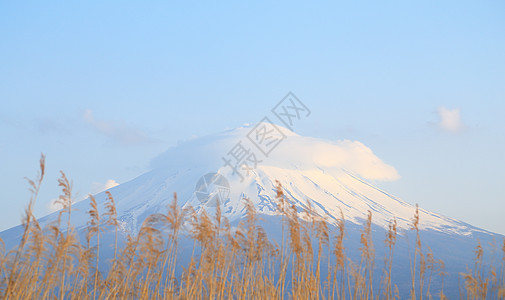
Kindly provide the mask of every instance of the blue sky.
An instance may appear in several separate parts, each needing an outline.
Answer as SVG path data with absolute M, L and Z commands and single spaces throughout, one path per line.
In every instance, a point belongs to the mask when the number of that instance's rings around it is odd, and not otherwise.
M 47 154 L 47 176 L 36 207 L 38 217 L 48 212 L 51 200 L 58 196 L 57 177 L 62 169 L 73 179 L 77 199 L 115 182 L 122 183 L 147 171 L 151 160 L 169 147 L 193 136 L 200 136 L 259 121 L 289 91 L 293 91 L 312 111 L 312 115 L 296 128 L 296 133 L 333 140 L 347 139 L 360 141 L 373 150 L 375 154 L 398 171 L 400 180 L 374 183 L 407 201 L 495 232 L 505 233 L 505 150 L 505 3 L 497 1 L 444 1 L 402 2 L 398 1 L 310 2 L 203 3 L 186 1 L 172 2 L 82 1 L 22 2 L 10 1 L 0 3 L 0 202 L 0 230 L 18 224 L 29 195 L 24 177 L 35 177 L 40 152 Z

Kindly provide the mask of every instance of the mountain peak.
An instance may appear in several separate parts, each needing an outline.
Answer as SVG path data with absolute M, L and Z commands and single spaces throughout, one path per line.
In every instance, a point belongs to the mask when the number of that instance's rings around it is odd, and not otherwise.
M 395 217 L 400 228 L 408 229 L 415 212 L 415 207 L 373 186 L 370 181 L 395 180 L 400 178 L 395 168 L 385 163 L 361 142 L 346 140 L 331 141 L 298 135 L 284 127 L 266 122 L 243 126 L 216 134 L 192 139 L 173 147 L 152 161 L 152 170 L 130 181 L 110 189 L 117 203 L 118 218 L 124 230 L 137 231 L 145 218 L 151 214 L 166 210 L 166 206 L 173 198 L 173 193 L 177 192 L 181 205 L 193 207 L 197 210 L 212 210 L 218 198 L 222 206 L 223 214 L 232 221 L 244 217 L 244 198 L 249 198 L 261 215 L 278 215 L 276 194 L 277 182 L 281 184 L 285 198 L 302 212 L 308 201 L 316 212 L 332 224 L 336 224 L 342 213 L 347 221 L 360 224 L 367 218 L 368 211 L 373 212 L 373 223 L 385 229 Z M 421 228 L 464 235 L 470 235 L 478 229 L 453 219 L 420 209 Z M 87 221 L 88 201 L 76 203 L 72 218 L 76 227 L 85 227 Z M 57 212 L 40 219 L 40 223 L 45 224 L 57 218 Z M 104 192 L 95 196 L 102 206 L 106 198 Z
M 385 163 L 361 142 L 346 140 L 331 141 L 299 135 L 280 125 L 265 122 L 252 125 L 248 124 L 216 134 L 192 139 L 170 149 L 152 161 L 152 171 L 112 190 L 124 215 L 123 221 L 135 230 L 142 218 L 164 207 L 171 198 L 173 192 L 177 192 L 182 204 L 199 209 L 212 210 L 216 202 L 209 200 L 218 195 L 225 216 L 232 220 L 243 218 L 244 196 L 252 201 L 260 214 L 276 215 L 276 181 L 280 182 L 287 199 L 302 210 L 308 200 L 319 214 L 335 225 L 341 211 L 347 220 L 359 224 L 366 218 L 368 211 L 373 211 L 373 223 L 386 228 L 392 219 L 396 218 L 400 228 L 409 228 L 415 207 L 373 186 L 369 181 L 396 180 L 399 176 L 395 168 Z M 475 229 L 465 224 L 421 209 L 422 228 L 468 234 Z
M 151 164 L 152 169 L 178 167 L 182 165 L 189 166 L 204 166 L 215 171 L 223 165 L 223 159 L 240 144 L 240 148 L 244 151 L 255 156 L 259 164 L 289 169 L 293 168 L 302 169 L 346 170 L 368 180 L 397 180 L 399 176 L 395 168 L 385 163 L 374 154 L 372 150 L 359 141 L 339 140 L 331 141 L 310 137 L 301 136 L 280 125 L 264 122 L 252 125 L 248 124 L 216 134 L 191 139 L 171 148 L 153 160 Z

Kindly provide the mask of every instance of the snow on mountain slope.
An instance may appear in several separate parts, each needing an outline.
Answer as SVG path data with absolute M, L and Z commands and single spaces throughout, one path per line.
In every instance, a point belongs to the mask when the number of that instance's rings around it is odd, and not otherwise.
M 395 217 L 400 229 L 409 229 L 416 207 L 374 187 L 371 183 L 375 181 L 394 180 L 400 177 L 395 169 L 382 161 L 367 147 L 360 142 L 345 140 L 331 141 L 301 136 L 279 126 L 282 133 L 282 141 L 266 156 L 253 145 L 255 134 L 252 130 L 257 127 L 247 126 L 209 136 L 190 140 L 170 149 L 152 161 L 152 170 L 130 181 L 109 189 L 116 201 L 118 217 L 123 233 L 137 233 L 142 223 L 149 215 L 167 211 L 167 206 L 173 199 L 173 193 L 177 192 L 180 205 L 193 207 L 198 211 L 204 209 L 212 215 L 215 209 L 215 195 L 220 195 L 223 215 L 234 225 L 245 216 L 244 198 L 251 199 L 260 215 L 262 224 L 269 238 L 275 241 L 280 235 L 280 218 L 272 217 L 277 214 L 276 181 L 281 183 L 285 197 L 294 204 L 301 214 L 308 200 L 314 209 L 334 225 L 342 212 L 346 220 L 345 248 L 348 257 L 355 261 L 359 261 L 360 235 L 368 210 L 373 212 L 372 225 L 374 245 L 382 245 L 390 221 Z M 440 259 L 444 261 L 448 276 L 443 283 L 449 298 L 457 298 L 459 290 L 459 275 L 473 259 L 473 251 L 479 239 L 486 253 L 494 253 L 493 242 L 503 237 L 435 213 L 420 209 L 420 226 L 423 245 L 429 245 Z M 405 230 L 396 244 L 393 281 L 397 283 L 401 298 L 408 298 L 411 289 L 409 271 L 411 251 L 415 246 L 411 231 Z M 259 161 L 256 167 L 249 170 L 249 176 L 239 177 L 225 161 L 239 142 L 249 154 L 254 153 Z M 88 199 L 72 205 L 72 222 L 81 237 L 85 237 L 90 205 Z M 23 230 L 22 225 L 0 232 L 8 250 L 18 245 Z M 184 234 L 180 241 L 180 253 L 192 253 L 193 241 Z M 100 241 L 106 245 L 114 245 L 114 234 L 105 232 Z M 94 195 L 103 214 L 106 197 L 105 192 Z M 43 226 L 57 219 L 58 212 L 39 219 L 39 223 Z M 112 258 L 111 248 L 101 247 L 101 258 Z M 376 258 L 385 257 L 385 248 L 376 246 Z M 101 259 L 101 268 L 106 271 L 108 259 Z M 377 262 L 374 273 L 381 273 L 381 264 Z M 189 256 L 181 254 L 181 259 L 188 263 Z M 488 264 L 495 262 L 491 256 L 485 258 Z M 434 283 L 433 290 L 441 289 L 439 282 Z M 222 176 L 225 180 L 214 181 Z M 330 230 L 337 229 L 331 225 Z
M 415 211 L 414 206 L 384 192 L 367 182 L 375 180 L 393 180 L 399 177 L 395 169 L 378 159 L 369 148 L 359 142 L 344 140 L 334 142 L 298 135 L 285 128 L 277 126 L 285 135 L 281 143 L 266 156 L 261 154 L 247 137 L 254 127 L 247 126 L 217 134 L 191 140 L 174 147 L 152 161 L 152 170 L 130 181 L 110 189 L 116 201 L 119 219 L 124 230 L 137 231 L 143 221 L 149 214 L 165 211 L 167 205 L 173 198 L 173 193 L 177 191 L 180 203 L 193 206 L 197 210 L 204 208 L 212 212 L 214 203 L 202 202 L 195 193 L 195 185 L 204 174 L 216 172 L 222 175 L 228 180 L 230 188 L 228 197 L 222 199 L 223 213 L 232 221 L 240 219 L 244 214 L 243 197 L 249 198 L 253 202 L 259 213 L 270 215 L 276 214 L 275 183 L 277 179 L 282 185 L 285 195 L 302 211 L 307 199 L 311 201 L 317 212 L 327 218 L 328 222 L 335 224 L 342 210 L 346 220 L 359 224 L 365 219 L 368 210 L 372 211 L 374 224 L 386 228 L 392 218 L 396 217 L 400 228 L 408 228 Z M 442 232 L 467 235 L 479 230 L 462 222 L 420 209 L 421 229 L 430 229 Z M 243 180 L 233 172 L 232 168 L 224 163 L 224 158 L 238 142 L 257 156 L 259 163 Z M 88 218 L 85 212 L 89 209 L 89 204 L 86 200 L 73 205 L 73 223 L 77 228 L 85 226 Z M 56 212 L 39 220 L 44 224 L 56 218 Z M 105 193 L 96 195 L 97 200 L 104 205 Z

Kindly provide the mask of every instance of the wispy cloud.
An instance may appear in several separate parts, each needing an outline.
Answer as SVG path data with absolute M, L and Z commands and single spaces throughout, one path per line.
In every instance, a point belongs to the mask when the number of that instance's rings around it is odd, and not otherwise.
M 47 211 L 48 213 L 52 213 L 57 211 L 63 208 L 61 204 L 56 201 L 58 201 L 57 197 L 56 199 L 52 199 L 46 206 Z
M 118 185 L 120 184 L 116 182 L 116 181 L 112 179 L 108 179 L 105 183 L 95 182 L 91 183 L 90 194 L 94 195 L 109 189 Z M 50 202 L 46 204 L 46 209 L 48 213 L 52 213 L 57 211 L 63 208 L 63 206 L 58 202 L 58 198 L 54 198 Z M 75 203 L 83 200 L 87 198 L 88 198 L 89 194 L 86 194 L 86 195 L 73 200 L 72 202 Z
M 106 183 L 102 183 L 96 182 L 92 183 L 91 192 L 91 194 L 96 194 L 102 192 L 118 185 L 120 184 L 115 181 L 116 180 L 110 179 L 105 182 Z
M 97 132 L 103 135 L 120 144 L 127 145 L 135 145 L 147 143 L 153 141 L 147 134 L 140 130 L 131 126 L 124 124 L 116 124 L 110 121 L 100 120 L 95 119 L 92 110 L 88 109 L 83 112 L 83 119 L 89 124 L 94 127 Z
M 443 107 L 439 107 L 437 111 L 438 115 L 440 119 L 438 123 L 438 127 L 448 132 L 455 133 L 462 131 L 465 127 L 461 119 L 460 108 L 450 109 Z
M 63 134 L 68 135 L 73 133 L 71 132 L 75 129 L 74 125 L 75 125 L 71 119 L 58 119 L 44 118 L 42 119 L 37 119 L 35 124 L 38 130 L 41 134 L 49 134 L 53 133 L 58 134 Z

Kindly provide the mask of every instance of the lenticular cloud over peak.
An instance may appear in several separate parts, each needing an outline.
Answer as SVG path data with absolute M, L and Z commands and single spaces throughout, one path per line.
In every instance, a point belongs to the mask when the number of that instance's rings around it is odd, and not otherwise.
M 343 140 L 337 140 L 333 141 L 299 135 L 288 129 L 279 125 L 275 125 L 282 133 L 284 137 L 272 151 L 266 155 L 259 150 L 253 141 L 257 134 L 251 131 L 265 123 L 260 123 L 256 125 L 247 125 L 209 136 L 191 139 L 170 149 L 153 160 L 151 164 L 152 169 L 172 167 L 182 164 L 186 165 L 191 164 L 208 167 L 216 170 L 222 167 L 224 158 L 233 148 L 238 143 L 251 153 L 255 153 L 259 166 L 269 166 L 287 169 L 297 169 L 301 170 L 322 169 L 332 172 L 346 171 L 368 180 L 385 181 L 393 181 L 401 178 L 393 166 L 389 165 L 376 156 L 371 149 L 359 141 Z

